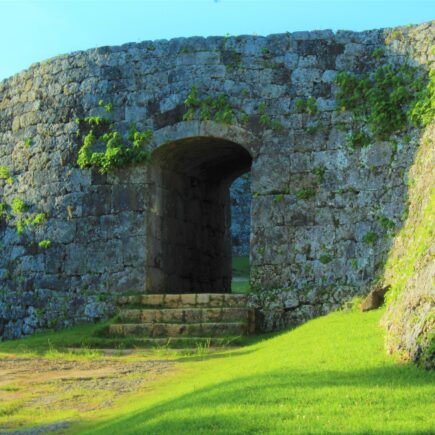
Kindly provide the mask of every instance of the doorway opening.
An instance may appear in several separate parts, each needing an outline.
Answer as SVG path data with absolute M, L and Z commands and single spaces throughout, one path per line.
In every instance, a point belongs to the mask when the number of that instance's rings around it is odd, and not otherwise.
M 236 179 L 232 184 L 230 188 L 231 212 L 231 227 L 232 249 L 232 293 L 245 293 L 249 292 L 250 286 L 249 282 L 250 274 L 250 264 L 249 260 L 250 246 L 251 220 L 251 182 L 250 173 L 247 172 Z
M 240 176 L 250 171 L 252 159 L 248 151 L 238 143 L 212 137 L 193 137 L 164 144 L 154 151 L 150 168 L 150 186 L 153 190 L 150 201 L 147 225 L 147 292 L 154 293 L 231 293 L 232 277 L 232 253 L 230 185 Z

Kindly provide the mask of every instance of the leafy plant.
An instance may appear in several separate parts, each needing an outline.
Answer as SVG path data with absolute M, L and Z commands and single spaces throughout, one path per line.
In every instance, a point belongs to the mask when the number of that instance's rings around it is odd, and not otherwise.
M 350 150 L 354 150 L 357 148 L 361 148 L 366 147 L 370 145 L 371 139 L 369 135 L 363 131 L 362 130 L 358 130 L 347 135 L 346 140 L 347 145 Z
M 316 182 L 319 184 L 323 183 L 324 179 L 324 175 L 326 171 L 324 167 L 317 167 L 315 168 L 314 168 L 313 172 L 316 178 Z
M 28 207 L 26 203 L 21 199 L 17 197 L 15 197 L 12 201 L 11 208 L 14 215 L 17 215 L 22 214 L 26 211 Z
M 296 193 L 296 198 L 304 200 L 312 198 L 316 193 L 315 189 L 311 188 L 307 188 L 301 190 Z
M 260 124 L 265 128 L 270 128 L 272 124 L 272 121 L 270 117 L 267 113 L 263 112 L 260 111 Z
M 112 103 L 105 103 L 104 100 L 100 99 L 98 103 L 99 105 L 100 106 L 104 108 L 106 112 L 110 113 L 111 112 L 112 112 L 113 107 Z
M 360 75 L 346 72 L 337 73 L 336 80 L 339 89 L 336 97 L 338 111 L 348 110 L 352 113 L 355 132 L 349 137 L 349 143 L 353 146 L 366 146 L 371 140 L 371 136 L 378 140 L 389 140 L 391 135 L 401 133 L 411 121 L 414 125 L 425 126 L 434 119 L 435 111 L 435 74 L 433 70 L 429 73 L 429 80 L 420 74 L 417 68 L 409 65 L 395 65 L 388 64 L 379 66 L 374 72 Z M 362 132 L 362 125 L 367 126 L 368 132 Z
M 298 98 L 295 102 L 296 111 L 302 113 L 307 113 L 311 115 L 315 115 L 318 111 L 317 102 L 315 98 L 311 96 L 307 99 Z
M 327 264 L 331 262 L 332 261 L 332 257 L 331 256 L 327 254 L 324 254 L 320 256 L 319 261 L 323 264 Z
M 23 232 L 25 228 L 25 222 L 23 220 L 19 219 L 16 222 L 16 231 L 18 235 L 21 235 Z
M 4 166 L 0 166 L 0 179 L 4 179 L 5 180 L 7 184 L 12 185 L 13 183 L 13 179 L 11 175 L 11 173 L 8 167 Z
M 417 96 L 416 100 L 409 111 L 409 115 L 411 119 L 416 125 L 421 126 L 425 126 L 430 124 L 435 118 L 435 69 L 431 69 L 429 76 L 429 80 L 427 86 L 420 90 Z
M 50 247 L 52 243 L 51 240 L 45 239 L 46 240 L 41 240 L 38 244 L 39 247 L 43 249 L 46 249 Z
M 371 54 L 373 58 L 375 58 L 377 60 L 384 56 L 384 50 L 381 48 L 375 48 L 377 49 L 373 50 L 372 54 Z
M 184 121 L 194 120 L 197 116 L 201 121 L 209 120 L 213 120 L 220 123 L 229 124 L 233 122 L 235 117 L 235 112 L 233 107 L 229 103 L 227 98 L 223 93 L 219 94 L 215 97 L 207 96 L 200 98 L 198 95 L 198 87 L 193 86 L 190 93 L 185 100 L 184 103 L 188 110 L 184 113 L 183 118 Z
M 382 227 L 388 230 L 393 230 L 396 228 L 396 224 L 391 220 L 387 218 L 388 217 L 381 215 L 378 219 Z
M 284 199 L 284 194 L 280 193 L 282 194 L 276 194 L 274 198 L 274 201 L 277 202 L 282 202 Z
M 306 127 L 305 126 L 305 131 L 309 134 L 313 135 L 314 134 L 318 131 L 319 131 L 319 129 L 323 127 L 323 124 L 320 122 L 317 122 L 310 124 Z
M 31 224 L 35 226 L 40 225 L 45 222 L 46 218 L 46 217 L 45 213 L 39 213 L 32 219 Z
M 373 245 L 378 239 L 378 235 L 374 232 L 367 232 L 363 237 L 362 241 L 366 244 L 371 244 Z
M 356 258 L 353 258 L 349 261 L 351 261 L 351 265 L 354 270 L 356 270 L 358 267 L 358 263 Z
M 106 118 L 98 117 L 88 117 L 78 120 L 80 130 L 80 134 L 83 138 L 82 145 L 79 151 L 77 162 L 81 169 L 91 167 L 98 168 L 99 172 L 103 174 L 111 172 L 118 168 L 149 161 L 150 157 L 150 152 L 148 148 L 149 143 L 152 137 L 152 133 L 150 130 L 144 131 L 139 131 L 134 124 L 131 125 L 126 138 L 116 131 L 113 123 Z M 106 110 L 109 105 L 103 104 Z
M 283 124 L 278 120 L 274 120 L 271 125 L 272 129 L 275 133 L 279 134 L 283 133 L 285 129 L 284 128 Z
M 1 219 L 7 216 L 6 209 L 7 211 L 7 204 L 4 202 L 0 202 L 0 219 Z
M 230 49 L 225 51 L 226 56 L 225 57 L 225 67 L 228 72 L 230 72 L 240 68 L 241 62 L 241 53 L 240 53 L 234 49 Z

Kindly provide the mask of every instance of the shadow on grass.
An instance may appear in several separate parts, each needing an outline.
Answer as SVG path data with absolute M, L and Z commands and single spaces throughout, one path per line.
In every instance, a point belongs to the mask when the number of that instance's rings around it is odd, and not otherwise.
M 275 371 L 238 378 L 193 391 L 148 409 L 108 420 L 91 429 L 93 434 L 119 433 L 127 434 L 146 433 L 266 433 L 273 431 L 288 433 L 297 428 L 299 433 L 325 432 L 332 433 L 429 433 L 433 426 L 430 416 L 431 392 L 429 387 L 434 387 L 435 376 L 411 366 L 404 365 L 373 368 L 365 370 L 305 372 L 292 369 Z M 301 415 L 320 418 L 313 427 L 309 421 L 297 421 Z M 403 421 L 403 413 L 409 413 L 409 418 Z

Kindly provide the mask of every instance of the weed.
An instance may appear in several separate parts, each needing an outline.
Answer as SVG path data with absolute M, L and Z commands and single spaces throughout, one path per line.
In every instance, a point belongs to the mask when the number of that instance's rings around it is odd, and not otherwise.
M 81 169 L 92 167 L 98 168 L 101 174 L 111 172 L 117 168 L 123 167 L 134 164 L 148 162 L 150 158 L 150 153 L 148 146 L 153 133 L 149 130 L 141 132 L 137 130 L 135 125 L 131 124 L 126 139 L 117 131 L 116 131 L 112 122 L 106 118 L 96 117 L 87 117 L 78 121 L 83 142 L 78 154 L 77 163 Z M 101 102 L 106 111 L 111 111 L 111 105 Z M 103 149 L 103 151 L 97 151 L 97 149 Z
M 323 264 L 327 264 L 331 262 L 332 261 L 332 257 L 331 256 L 327 254 L 324 254 L 320 256 L 319 261 Z
M 15 197 L 12 201 L 11 208 L 14 215 L 17 215 L 22 214 L 28 209 L 28 205 L 21 199 L 17 197 Z
M 280 134 L 282 134 L 285 130 L 285 129 L 282 123 L 278 120 L 274 120 L 272 123 L 272 129 L 275 133 Z
M 361 130 L 351 133 L 346 137 L 346 141 L 347 145 L 350 150 L 354 150 L 357 148 L 361 148 L 366 147 L 370 144 L 371 140 L 369 135 L 363 131 Z
M 378 236 L 375 232 L 367 232 L 363 237 L 362 239 L 363 243 L 370 245 L 372 245 L 377 241 L 379 237 Z
M 324 167 L 317 167 L 313 169 L 314 176 L 315 174 L 317 184 L 322 184 L 324 181 L 324 176 L 326 171 Z
M 105 103 L 104 100 L 100 99 L 98 103 L 99 105 L 100 106 L 104 108 L 106 112 L 110 113 L 111 112 L 112 112 L 113 107 L 112 103 Z
M 315 189 L 311 188 L 307 188 L 299 191 L 296 194 L 297 199 L 306 200 L 311 198 L 315 196 L 316 192 Z
M 296 111 L 302 113 L 306 113 L 311 115 L 315 115 L 318 111 L 317 102 L 315 98 L 311 96 L 307 99 L 298 98 L 295 102 Z
M 394 230 L 396 228 L 396 224 L 391 220 L 387 218 L 388 217 L 381 215 L 378 219 L 382 227 L 390 231 Z
M 209 337 L 205 341 L 196 343 L 196 352 L 195 352 L 197 356 L 202 357 L 208 354 L 210 350 L 211 341 Z
M 199 92 L 197 86 L 192 86 L 191 91 L 185 100 L 184 103 L 187 109 L 183 116 L 183 120 L 186 121 L 193 120 L 197 115 L 201 121 L 209 120 L 213 120 L 220 123 L 228 124 L 232 123 L 235 117 L 234 109 L 230 105 L 227 98 L 223 93 L 219 94 L 215 97 L 207 96 L 200 98 L 198 95 Z
M 336 98 L 338 111 L 350 111 L 353 116 L 354 128 L 363 125 L 367 126 L 368 133 L 359 131 L 353 134 L 352 146 L 366 146 L 371 140 L 371 136 L 378 140 L 389 140 L 391 135 L 401 133 L 407 126 L 410 121 L 418 126 L 428 125 L 433 119 L 435 115 L 435 108 L 431 102 L 435 97 L 435 70 L 430 71 L 428 78 L 422 78 L 417 68 L 407 65 L 396 65 L 386 64 L 378 67 L 374 72 L 361 75 L 345 72 L 337 73 L 336 80 L 339 90 Z
M 47 240 L 48 239 L 44 240 L 41 240 L 38 244 L 39 247 L 43 249 L 48 249 L 51 245 L 52 244 L 51 240 Z
M 351 266 L 355 271 L 358 267 L 358 263 L 356 258 L 352 258 L 350 261 L 351 262 Z
M 5 180 L 7 184 L 12 185 L 13 183 L 13 179 L 9 168 L 5 166 L 0 166 L 0 179 L 1 179 Z

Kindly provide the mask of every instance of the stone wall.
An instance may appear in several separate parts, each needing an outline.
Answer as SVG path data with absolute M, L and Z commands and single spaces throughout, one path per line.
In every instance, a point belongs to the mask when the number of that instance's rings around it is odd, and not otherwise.
M 389 142 L 379 142 L 351 153 L 345 142 L 351 126 L 349 114 L 336 112 L 334 78 L 338 70 L 361 72 L 371 68 L 374 50 L 381 47 L 386 51 L 385 61 L 400 62 L 406 58 L 396 45 L 406 40 L 409 56 L 419 53 L 418 61 L 424 69 L 429 60 L 434 31 L 434 22 L 416 27 L 361 32 L 333 31 L 298 32 L 264 37 L 253 36 L 174 39 L 102 48 L 69 54 L 37 64 L 0 84 L 0 165 L 11 169 L 12 183 L 0 178 L 0 199 L 11 217 L 1 219 L 0 295 L 0 334 L 9 339 L 44 328 L 104 317 L 113 309 L 112 298 L 122 292 L 157 291 L 227 291 L 230 276 L 229 187 L 238 176 L 251 170 L 252 187 L 251 238 L 251 284 L 257 290 L 270 291 L 259 298 L 266 314 L 272 306 L 275 314 L 268 316 L 267 328 L 283 326 L 333 309 L 353 295 L 365 293 L 383 266 L 391 244 L 378 218 L 384 215 L 400 227 L 407 200 L 406 176 L 418 144 L 419 131 L 409 131 L 412 141 L 397 140 L 397 152 Z M 153 164 L 118 170 L 108 176 L 76 167 L 79 145 L 75 117 L 106 115 L 99 103 L 100 98 L 114 106 L 110 116 L 118 130 L 125 133 L 131 121 L 140 129 L 152 129 Z M 228 125 L 197 114 L 187 121 L 182 118 L 187 109 L 184 102 L 195 84 L 201 99 L 224 93 L 235 117 Z M 44 212 L 48 219 L 43 225 L 30 225 L 18 236 L 16 223 Z M 301 113 L 295 102 L 313 97 L 319 112 L 315 114 Z M 11 207 L 15 198 L 21 198 L 28 206 L 25 212 L 12 214 Z M 197 181 L 206 183 L 194 193 L 188 189 L 177 190 L 180 186 Z M 377 233 L 374 243 L 365 243 L 367 233 Z M 52 245 L 45 249 L 37 243 L 48 238 Z M 174 255 L 186 260 L 182 267 Z M 181 205 L 174 210 L 175 197 Z M 218 275 L 210 276 L 214 265 Z

